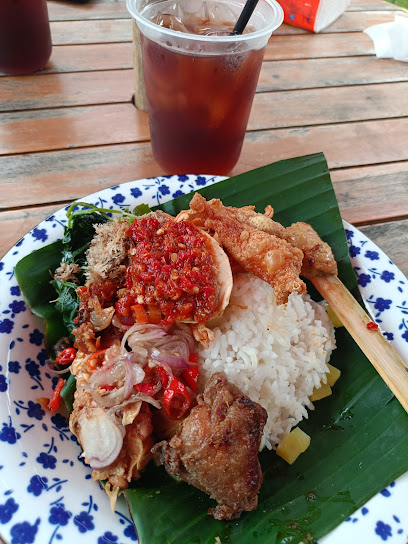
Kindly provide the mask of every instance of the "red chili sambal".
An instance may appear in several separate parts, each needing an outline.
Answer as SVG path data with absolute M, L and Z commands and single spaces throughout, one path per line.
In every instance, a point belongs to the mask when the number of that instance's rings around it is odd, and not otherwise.
M 144 217 L 134 221 L 125 234 L 132 239 L 134 246 L 129 250 L 130 262 L 126 278 L 126 287 L 137 303 L 143 305 L 152 305 L 158 307 L 164 324 L 169 325 L 177 321 L 192 320 L 199 323 L 207 321 L 215 312 L 217 304 L 217 293 L 213 259 L 205 238 L 198 228 L 185 221 L 176 222 L 172 220 L 161 222 L 153 217 Z

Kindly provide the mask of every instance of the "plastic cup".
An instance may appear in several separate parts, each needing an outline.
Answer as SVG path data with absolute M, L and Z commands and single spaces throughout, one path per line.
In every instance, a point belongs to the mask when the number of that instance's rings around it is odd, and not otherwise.
M 240 35 L 229 35 L 246 3 L 242 0 L 217 0 L 205 2 L 201 0 L 185 0 L 180 5 L 172 0 L 149 2 L 145 0 L 127 0 L 127 8 L 135 20 L 140 31 L 144 80 L 148 107 L 152 149 L 155 159 L 168 174 L 228 174 L 239 159 L 266 45 L 272 33 L 283 22 L 283 10 L 275 0 L 259 0 L 246 28 L 246 32 Z M 191 32 L 207 21 L 213 27 L 215 23 L 225 30 L 224 35 L 202 35 Z M 174 26 L 170 29 L 154 23 L 158 16 L 163 24 Z
M 34 72 L 42 69 L 49 59 L 52 51 L 52 45 L 47 5 L 46 0 L 0 0 L 0 72 L 11 74 L 25 74 Z

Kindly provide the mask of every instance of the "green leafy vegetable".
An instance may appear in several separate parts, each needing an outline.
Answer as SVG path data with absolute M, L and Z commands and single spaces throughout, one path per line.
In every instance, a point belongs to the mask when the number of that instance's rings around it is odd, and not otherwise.
M 70 374 L 62 390 L 60 395 L 64 401 L 68 413 L 72 412 L 74 400 L 74 395 L 76 388 L 76 378 L 74 374 Z
M 104 223 L 108 220 L 105 213 L 92 206 L 77 210 L 77 205 L 73 205 L 67 210 L 68 224 L 64 229 L 64 236 L 62 242 L 63 248 L 61 258 L 61 262 L 67 264 L 75 264 L 79 266 L 80 270 L 76 275 L 78 283 L 71 281 L 62 281 L 56 278 L 52 283 L 58 297 L 55 302 L 55 310 L 61 314 L 68 334 L 70 334 L 76 325 L 74 322 L 79 305 L 79 300 L 76 291 L 77 285 L 85 283 L 86 252 L 95 233 L 94 225 Z
M 16 279 L 27 302 L 34 314 L 45 319 L 46 327 L 45 341 L 46 347 L 50 355 L 53 355 L 53 347 L 59 339 L 67 335 L 67 330 L 64 324 L 62 316 L 56 309 L 55 303 L 50 302 L 56 299 L 56 293 L 52 283 L 52 275 L 55 269 L 59 266 L 63 247 L 62 240 L 46 246 L 45 246 L 21 259 L 17 264 L 15 268 Z
M 62 240 L 41 248 L 20 260 L 16 266 L 16 277 L 24 296 L 33 312 L 46 320 L 46 347 L 51 357 L 55 356 L 53 347 L 60 338 L 69 335 L 75 327 L 74 319 L 78 308 L 79 302 L 76 292 L 78 284 L 85 284 L 86 252 L 95 233 L 94 225 L 106 222 L 111 219 L 114 213 L 131 219 L 149 212 L 150 208 L 145 204 L 137 206 L 132 213 L 122 210 L 113 210 L 100 208 L 85 202 L 75 202 L 67 210 L 68 223 L 64 230 L 64 235 Z M 61 263 L 76 264 L 81 268 L 77 275 L 78 283 L 53 279 L 53 274 Z
M 136 216 L 141 216 L 146 214 L 150 212 L 151 211 L 150 207 L 146 204 L 140 204 L 134 208 L 133 213 Z
M 15 270 L 17 281 L 32 311 L 37 315 L 45 319 L 46 326 L 45 343 L 49 356 L 54 359 L 56 355 L 54 347 L 61 338 L 69 336 L 76 325 L 74 321 L 79 305 L 79 300 L 76 291 L 78 284 L 85 284 L 86 252 L 95 233 L 94 226 L 110 220 L 113 214 L 119 214 L 132 220 L 136 217 L 150 212 L 149 205 L 143 204 L 135 207 L 133 213 L 121 210 L 113 210 L 100 208 L 85 202 L 75 202 L 67 210 L 68 223 L 64 230 L 63 239 L 42 248 L 21 259 L 17 264 Z M 81 268 L 77 275 L 78 283 L 53 279 L 54 273 L 61 263 L 76 264 Z M 70 375 L 61 393 L 68 412 L 72 411 L 74 394 L 76 387 L 76 376 Z

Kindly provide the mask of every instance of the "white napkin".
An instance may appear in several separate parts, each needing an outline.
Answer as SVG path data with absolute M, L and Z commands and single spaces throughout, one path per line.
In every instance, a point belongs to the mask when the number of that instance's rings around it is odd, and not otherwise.
M 401 15 L 395 15 L 395 22 L 381 24 L 370 27 L 363 31 L 370 36 L 374 43 L 375 53 L 378 58 L 392 58 L 401 61 L 408 62 L 408 17 Z

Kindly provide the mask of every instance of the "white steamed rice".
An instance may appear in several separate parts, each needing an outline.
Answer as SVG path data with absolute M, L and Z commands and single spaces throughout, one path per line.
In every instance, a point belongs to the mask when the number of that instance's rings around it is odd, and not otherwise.
M 208 350 L 201 347 L 198 353 L 205 380 L 214 372 L 220 371 L 254 401 L 262 405 L 268 411 L 268 418 L 264 433 L 264 444 L 269 448 L 275 447 L 299 421 L 309 416 L 306 408 L 313 409 L 313 405 L 309 399 L 314 387 L 326 382 L 327 363 L 335 346 L 333 327 L 324 308 L 310 299 L 309 295 L 290 294 L 288 304 L 277 306 L 272 286 L 250 274 L 240 274 L 235 278 L 230 304 L 213 330 L 215 337 Z

